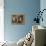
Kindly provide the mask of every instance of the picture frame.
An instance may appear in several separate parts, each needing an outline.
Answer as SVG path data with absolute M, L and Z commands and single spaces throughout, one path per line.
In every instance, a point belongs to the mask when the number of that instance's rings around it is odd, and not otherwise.
M 12 15 L 12 24 L 24 24 L 24 15 L 22 14 L 17 15 L 16 13 L 16 15 Z

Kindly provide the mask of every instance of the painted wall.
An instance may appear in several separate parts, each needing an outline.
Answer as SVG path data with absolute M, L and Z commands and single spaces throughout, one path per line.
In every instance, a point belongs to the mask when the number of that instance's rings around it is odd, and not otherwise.
M 30 30 L 31 32 L 32 26 L 33 24 L 34 26 L 35 22 L 33 22 L 34 17 L 36 17 L 36 16 L 35 12 L 39 11 L 40 7 L 40 0 L 9 0 L 11 1 L 8 0 L 3 1 L 5 2 L 4 6 L 5 4 L 4 15 L 4 29 L 5 33 L 4 31 L 5 38 L 4 36 L 5 40 L 10 41 L 17 41 L 21 38 L 25 36 Z M 25 19 L 25 21 L 24 25 L 13 25 L 11 22 L 11 18 L 12 14 L 16 14 L 17 13 L 24 13 Z

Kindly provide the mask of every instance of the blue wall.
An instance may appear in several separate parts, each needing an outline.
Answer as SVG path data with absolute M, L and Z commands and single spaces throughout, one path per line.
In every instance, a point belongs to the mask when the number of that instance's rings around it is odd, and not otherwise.
M 35 12 L 38 11 L 39 11 L 40 7 L 40 0 L 7 0 L 3 1 L 5 2 L 4 6 L 5 4 L 4 15 L 4 24 L 5 28 L 4 26 L 5 33 L 4 31 L 5 38 L 4 36 L 5 40 L 10 41 L 17 41 L 21 38 L 25 36 L 30 30 L 31 32 L 32 25 L 36 23 L 33 22 L 34 17 L 36 17 L 36 16 Z M 12 14 L 16 14 L 17 13 L 24 13 L 25 19 L 25 21 L 24 25 L 15 25 L 17 24 L 13 25 L 11 22 L 11 16 Z
M 40 21 L 40 25 L 45 26 L 46 28 L 46 11 L 44 11 L 42 17 L 43 17 L 43 21 L 44 22 Z M 46 0 L 41 0 L 40 3 L 40 10 L 43 11 L 41 10 L 46 9 Z

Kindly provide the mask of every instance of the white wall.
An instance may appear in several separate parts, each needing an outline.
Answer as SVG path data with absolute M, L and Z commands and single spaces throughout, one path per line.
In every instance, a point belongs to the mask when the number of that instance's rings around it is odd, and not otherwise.
M 4 7 L 3 9 L 4 4 L 4 0 L 0 0 L 0 42 L 4 41 Z

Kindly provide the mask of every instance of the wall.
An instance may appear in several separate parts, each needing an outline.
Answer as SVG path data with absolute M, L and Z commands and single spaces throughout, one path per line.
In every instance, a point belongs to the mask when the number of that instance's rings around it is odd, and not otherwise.
M 42 16 L 44 20 L 42 21 L 44 22 L 40 21 L 40 25 L 41 25 L 45 27 L 46 27 L 46 12 L 45 10 Z M 46 9 L 46 0 L 41 0 L 40 3 L 40 10 Z M 46 43 L 46 38 L 45 40 L 45 45 Z
M 40 25 L 45 26 L 46 28 L 46 19 L 45 21 L 46 17 L 46 11 L 44 11 L 42 17 L 43 17 L 43 21 L 44 22 L 40 21 Z M 46 9 L 46 0 L 41 0 L 40 3 L 40 7 L 41 11 L 44 9 Z
M 5 4 L 3 5 L 5 5 L 4 9 L 5 7 L 4 12 L 4 32 L 5 38 L 4 36 L 5 40 L 10 41 L 17 41 L 21 38 L 25 36 L 30 30 L 31 32 L 32 26 L 33 24 L 34 26 L 35 22 L 33 22 L 34 17 L 36 17 L 36 16 L 35 12 L 39 11 L 40 7 L 40 0 L 9 0 L 11 1 L 7 0 L 4 0 Z M 15 24 L 14 26 L 11 22 L 11 18 L 12 14 L 16 14 L 17 13 L 24 13 L 25 18 L 25 22 L 24 25 L 17 25 Z
M 4 6 L 4 3 L 3 0 L 0 0 L 0 42 L 3 42 L 4 41 L 4 8 L 3 7 Z M 1 43 L 0 43 L 1 44 Z M 1 46 L 1 45 L 0 45 Z

